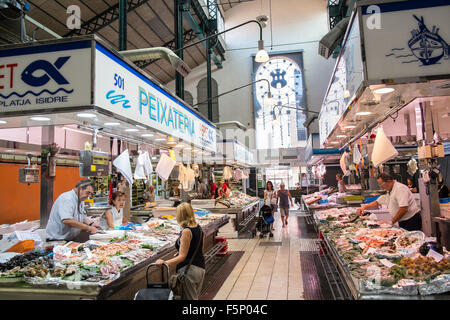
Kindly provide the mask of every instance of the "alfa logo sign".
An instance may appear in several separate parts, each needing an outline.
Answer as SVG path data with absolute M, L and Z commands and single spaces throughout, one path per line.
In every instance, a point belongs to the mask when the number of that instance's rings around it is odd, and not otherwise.
M 0 112 L 16 111 L 61 107 L 89 104 L 90 96 L 90 66 L 89 49 L 73 50 L 61 50 L 66 44 L 36 46 L 0 51 Z M 81 53 L 86 54 L 84 62 L 80 58 Z

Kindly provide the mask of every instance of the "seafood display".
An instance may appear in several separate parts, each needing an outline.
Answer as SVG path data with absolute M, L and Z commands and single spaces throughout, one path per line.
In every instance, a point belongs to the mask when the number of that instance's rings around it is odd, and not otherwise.
M 233 191 L 229 197 L 216 199 L 218 203 L 219 202 L 222 203 L 228 207 L 242 207 L 250 204 L 260 199 L 256 197 L 252 197 L 244 193 L 236 191 Z
M 424 295 L 448 292 L 450 287 L 450 255 L 445 249 L 442 259 L 438 261 L 431 257 L 423 256 L 419 253 L 419 248 L 425 240 L 425 235 L 419 231 L 408 232 L 404 230 L 385 223 L 365 218 L 353 219 L 355 215 L 354 208 L 334 208 L 314 213 L 315 219 L 322 234 L 336 250 L 345 267 L 359 285 L 361 291 L 366 293 L 413 294 L 419 294 Z
M 133 230 L 124 232 L 124 236 L 101 240 L 90 240 L 84 243 L 68 242 L 46 243 L 30 252 L 16 255 L 0 265 L 0 282 L 23 281 L 31 284 L 64 283 L 71 283 L 75 282 L 79 285 L 104 285 L 118 278 L 120 274 L 131 267 L 156 255 L 166 248 L 173 246 L 181 230 L 174 218 L 170 219 L 164 219 L 151 218 L 146 224 L 135 226 Z M 203 228 L 216 219 L 223 218 L 223 215 L 208 215 L 197 221 Z

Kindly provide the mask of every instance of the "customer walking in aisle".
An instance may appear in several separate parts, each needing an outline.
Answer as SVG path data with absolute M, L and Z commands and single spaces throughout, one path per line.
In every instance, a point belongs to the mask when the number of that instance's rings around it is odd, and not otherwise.
M 192 206 L 188 203 L 181 203 L 176 210 L 176 218 L 178 223 L 182 228 L 179 238 L 175 241 L 175 247 L 178 252 L 178 256 L 166 261 L 159 259 L 154 263 L 160 267 L 163 263 L 169 264 L 169 268 L 176 267 L 176 273 L 185 273 L 185 279 L 183 291 L 182 300 L 197 300 L 201 291 L 205 274 L 205 261 L 202 249 L 203 247 L 203 233 L 201 227 L 197 224 Z
M 278 208 L 277 207 L 278 197 L 277 199 L 277 194 L 274 190 L 273 184 L 271 181 L 267 181 L 266 185 L 266 189 L 264 191 L 264 204 L 272 208 L 272 215 L 273 217 Z M 273 222 L 271 225 L 271 230 L 274 230 L 273 226 Z
M 285 184 L 282 182 L 280 185 L 280 189 L 277 193 L 277 197 L 279 200 L 279 205 L 281 218 L 283 227 L 288 224 L 289 210 L 290 206 L 289 205 L 289 200 L 291 205 L 293 208 L 293 200 L 289 190 L 285 189 Z

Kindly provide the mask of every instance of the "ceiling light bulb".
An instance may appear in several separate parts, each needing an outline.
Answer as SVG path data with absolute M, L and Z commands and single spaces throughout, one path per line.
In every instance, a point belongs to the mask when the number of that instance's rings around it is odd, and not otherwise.
M 81 118 L 95 118 L 96 116 L 95 114 L 89 113 L 78 113 L 77 116 Z
M 46 117 L 38 116 L 34 116 L 30 118 L 31 120 L 38 121 L 50 121 L 51 119 Z
M 141 137 L 152 137 L 155 135 L 151 134 L 142 134 Z
M 348 98 L 352 95 L 350 95 L 350 91 L 349 90 L 345 90 L 344 94 L 344 98 Z
M 103 124 L 106 126 L 119 126 L 120 124 L 121 123 L 113 122 L 108 122 Z
M 255 62 L 262 63 L 269 61 L 269 56 L 267 52 L 264 48 L 264 45 L 263 40 L 259 40 L 258 43 L 258 51 L 255 57 Z
M 270 107 L 275 105 L 276 103 L 275 99 L 272 96 L 270 92 L 268 93 L 268 97 L 265 101 L 265 105 L 267 106 L 271 106 Z
M 127 132 L 136 132 L 140 130 L 133 128 L 129 129 L 124 130 Z
M 357 127 L 353 125 L 352 125 L 348 125 L 343 127 L 346 129 L 353 129 Z
M 362 112 L 357 112 L 356 115 L 359 116 L 371 115 L 372 113 L 373 112 L 365 111 L 360 111 Z
M 166 141 L 166 139 L 164 138 L 159 138 L 155 139 L 155 141 Z
M 344 135 L 338 135 L 335 137 L 340 138 L 345 138 L 348 136 Z
M 0 124 L 6 124 L 7 122 L 8 121 L 0 120 Z
M 389 93 L 394 91 L 396 89 L 387 87 L 385 88 L 381 88 L 374 90 L 374 93 L 377 94 L 384 94 Z

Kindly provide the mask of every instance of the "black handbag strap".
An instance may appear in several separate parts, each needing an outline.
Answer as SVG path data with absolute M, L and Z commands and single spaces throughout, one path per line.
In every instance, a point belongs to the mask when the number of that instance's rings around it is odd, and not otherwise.
M 186 268 L 184 272 L 184 274 L 186 274 L 192 263 L 194 258 L 196 255 L 199 249 L 201 241 L 203 234 L 202 229 L 199 224 L 200 234 L 198 243 L 196 248 L 193 254 L 193 255 L 190 260 L 189 263 Z M 192 237 L 191 242 L 194 237 L 194 236 L 191 229 Z

